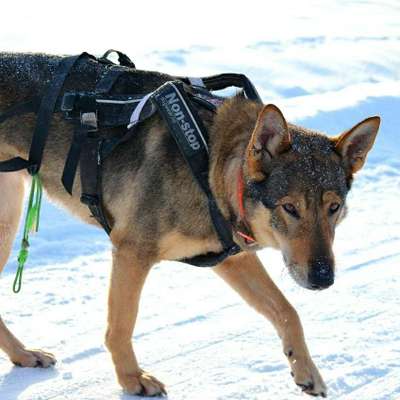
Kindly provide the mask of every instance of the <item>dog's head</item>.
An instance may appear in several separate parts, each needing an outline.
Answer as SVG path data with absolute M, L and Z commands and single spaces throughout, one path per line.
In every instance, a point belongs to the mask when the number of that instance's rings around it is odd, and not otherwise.
M 283 257 L 291 275 L 299 285 L 309 289 L 325 289 L 334 283 L 334 258 L 332 247 L 336 227 L 346 214 L 346 197 L 351 185 L 353 174 L 362 168 L 367 155 L 373 144 L 379 127 L 380 117 L 373 117 L 366 119 L 339 136 L 333 138 L 292 125 L 287 124 L 281 112 L 276 106 L 268 105 L 260 112 L 246 152 L 243 172 L 246 183 L 246 207 L 247 217 L 257 241 L 260 245 L 274 245 L 282 251 Z

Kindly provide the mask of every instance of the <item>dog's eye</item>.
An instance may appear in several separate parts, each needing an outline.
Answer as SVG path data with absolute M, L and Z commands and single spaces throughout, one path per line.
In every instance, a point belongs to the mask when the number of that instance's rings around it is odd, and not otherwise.
M 286 203 L 282 205 L 283 209 L 290 215 L 298 219 L 300 218 L 300 216 L 296 209 L 296 208 L 293 204 L 289 203 Z
M 329 214 L 332 215 L 336 213 L 340 208 L 340 204 L 335 202 L 331 204 L 329 208 Z

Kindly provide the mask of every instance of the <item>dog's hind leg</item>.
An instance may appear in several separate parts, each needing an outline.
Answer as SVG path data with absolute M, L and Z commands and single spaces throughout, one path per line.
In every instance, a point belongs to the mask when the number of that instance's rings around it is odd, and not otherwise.
M 228 259 L 213 269 L 222 278 L 235 290 L 239 293 L 245 301 L 268 319 L 275 327 L 282 341 L 284 352 L 288 359 L 295 382 L 305 392 L 311 395 L 326 397 L 327 389 L 319 373 L 310 356 L 305 342 L 303 330 L 297 313 L 270 278 L 256 255 L 249 253 L 242 253 Z
M 0 173 L 0 190 L 1 194 L 0 211 L 0 272 L 1 272 L 9 257 L 14 239 L 18 228 L 23 203 L 24 189 L 24 183 L 23 172 L 13 173 Z M 39 350 L 29 350 L 13 335 L 0 318 L 0 347 L 9 357 L 14 364 L 25 367 L 47 367 L 54 364 L 55 360 L 53 355 Z
M 108 305 L 109 309 L 108 320 L 108 326 L 106 336 L 106 345 L 111 353 L 118 380 L 124 390 L 130 394 L 137 394 L 149 396 L 159 395 L 165 393 L 165 388 L 162 383 L 139 367 L 132 345 L 132 335 L 137 315 L 140 296 L 144 282 L 151 267 L 151 263 L 138 258 L 133 250 L 133 246 L 127 242 L 115 248 L 113 252 L 113 263 Z
M 0 211 L 0 271 L 2 271 L 9 257 L 16 233 L 18 228 L 23 202 L 24 189 L 23 172 L 13 173 L 9 173 L 0 173 L 0 190 L 1 194 Z

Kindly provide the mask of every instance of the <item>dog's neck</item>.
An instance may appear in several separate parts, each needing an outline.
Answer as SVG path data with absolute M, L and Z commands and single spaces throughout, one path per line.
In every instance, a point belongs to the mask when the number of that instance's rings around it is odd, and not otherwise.
M 210 185 L 219 206 L 223 214 L 227 219 L 235 221 L 239 220 L 238 181 L 238 174 L 242 170 L 244 162 L 245 151 L 249 141 L 262 105 L 250 101 L 240 96 L 228 100 L 219 108 L 210 131 Z
M 262 106 L 241 97 L 237 96 L 225 102 L 220 108 L 219 108 L 210 131 L 210 184 L 213 192 L 225 216 L 229 215 L 229 206 L 237 210 L 237 201 L 236 197 L 237 187 L 237 178 L 238 170 L 243 167 L 245 152 L 259 112 Z

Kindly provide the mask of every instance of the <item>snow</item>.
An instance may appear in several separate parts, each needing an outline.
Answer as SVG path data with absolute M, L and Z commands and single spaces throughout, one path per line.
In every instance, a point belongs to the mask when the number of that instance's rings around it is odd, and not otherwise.
M 197 76 L 230 71 L 244 72 L 253 80 L 266 102 L 276 103 L 290 121 L 337 135 L 369 115 L 382 115 L 382 127 L 364 170 L 359 173 L 349 198 L 349 216 L 337 229 L 335 249 L 338 264 L 336 284 L 327 291 L 311 292 L 296 286 L 286 271 L 279 253 L 268 248 L 259 253 L 270 274 L 300 314 L 310 351 L 328 386 L 330 398 L 344 400 L 398 400 L 400 396 L 400 325 L 399 310 L 400 215 L 398 211 L 400 182 L 400 143 L 398 135 L 400 100 L 400 9 L 397 1 L 378 2 L 366 1 L 307 2 L 307 7 L 287 0 L 273 6 L 247 0 L 247 9 L 230 7 L 231 14 L 224 23 L 226 3 L 205 1 L 193 10 L 193 18 L 169 20 L 164 15 L 178 7 L 179 2 L 136 4 L 121 1 L 126 12 L 112 19 L 107 16 L 112 11 L 109 3 L 98 5 L 98 18 L 88 18 L 95 3 L 70 1 L 62 6 L 65 20 L 61 22 L 53 10 L 30 19 L 38 5 L 30 1 L 21 9 L 18 2 L 9 5 L 10 17 L 3 20 L 0 40 L 4 50 L 26 50 L 64 53 L 85 50 L 99 53 L 110 46 L 129 53 L 140 68 Z M 103 344 L 106 315 L 106 298 L 110 265 L 110 247 L 103 231 L 84 225 L 46 201 L 44 205 L 40 232 L 32 241 L 31 254 L 24 276 L 22 292 L 17 296 L 11 292 L 19 241 L 1 278 L 1 315 L 11 330 L 28 346 L 43 348 L 58 355 L 58 366 L 49 370 L 15 368 L 0 354 L 0 400 L 128 399 L 116 383 L 110 358 Z M 168 385 L 168 398 L 172 400 L 191 399 L 295 399 L 304 397 L 293 382 L 277 336 L 271 325 L 242 302 L 239 297 L 210 271 L 166 261 L 153 269 L 143 292 L 140 313 L 134 336 L 137 355 L 143 366 Z M 108 28 L 97 29 L 96 37 L 77 24 L 84 21 L 92 28 L 108 22 Z M 154 25 L 149 26 L 134 14 L 153 13 Z M 220 17 L 206 20 L 213 6 Z M 24 26 L 17 31 L 14 25 L 18 14 Z M 184 34 L 177 32 L 178 20 L 187 28 Z M 71 33 L 71 23 L 76 17 L 77 27 Z

